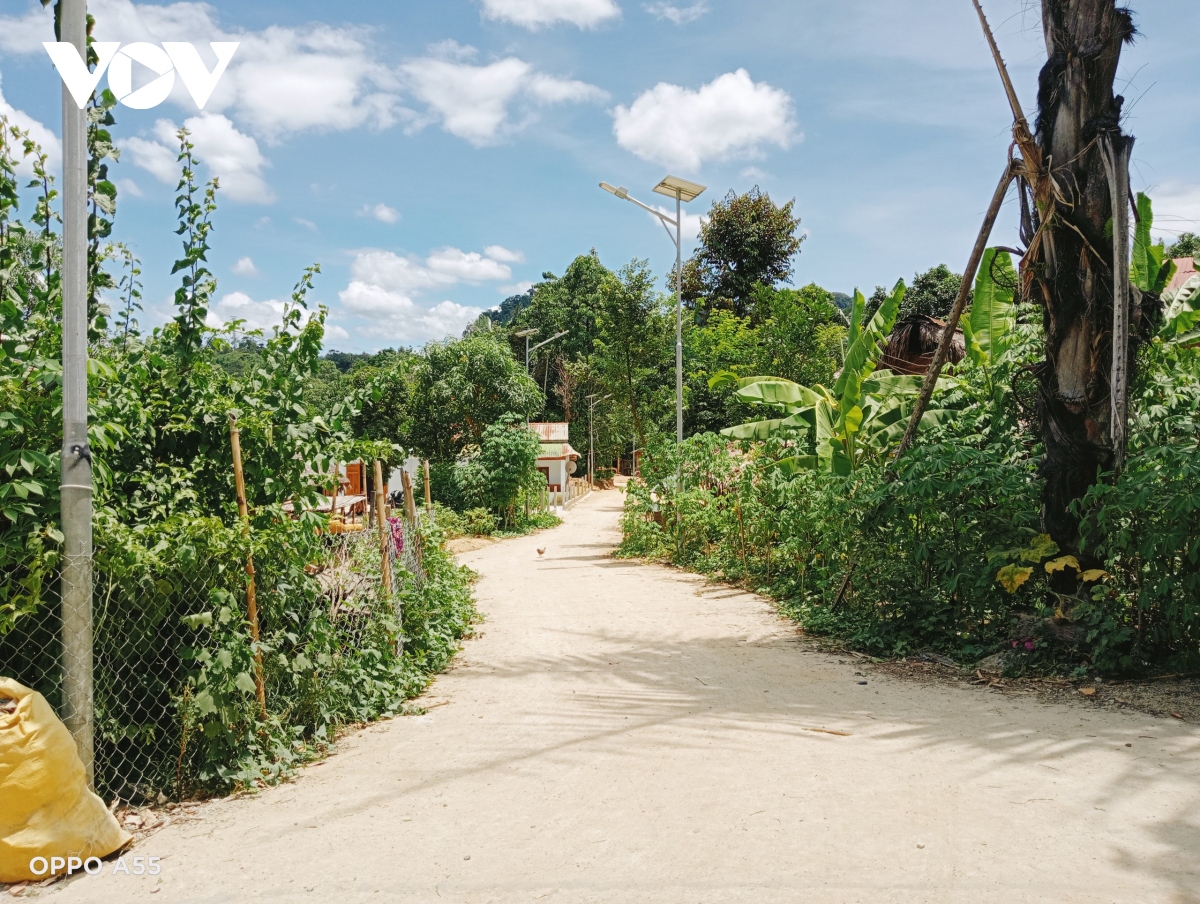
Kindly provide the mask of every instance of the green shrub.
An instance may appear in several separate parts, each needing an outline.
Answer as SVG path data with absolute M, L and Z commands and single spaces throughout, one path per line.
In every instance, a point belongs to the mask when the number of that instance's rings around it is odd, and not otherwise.
M 496 519 L 494 515 L 489 509 L 480 507 L 467 510 L 461 514 L 463 533 L 476 536 L 489 536 L 496 531 Z

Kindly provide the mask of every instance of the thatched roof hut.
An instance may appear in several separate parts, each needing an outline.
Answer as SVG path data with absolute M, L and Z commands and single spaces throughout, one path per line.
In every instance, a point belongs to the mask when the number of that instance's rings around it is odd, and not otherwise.
M 924 375 L 932 361 L 946 326 L 946 321 L 926 315 L 915 315 L 897 323 L 891 332 L 879 363 L 878 369 L 891 371 L 897 374 Z M 961 361 L 966 356 L 965 339 L 961 330 L 956 330 L 951 345 L 947 364 L 952 365 Z

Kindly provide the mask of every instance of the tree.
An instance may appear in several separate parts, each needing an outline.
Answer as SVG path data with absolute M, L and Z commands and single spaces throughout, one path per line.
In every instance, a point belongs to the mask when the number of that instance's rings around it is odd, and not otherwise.
M 745 420 L 750 414 L 745 402 L 732 393 L 709 386 L 709 379 L 724 371 L 742 377 L 754 374 L 770 374 L 805 385 L 830 384 L 840 364 L 841 342 L 846 333 L 845 322 L 836 305 L 833 294 L 812 283 L 799 290 L 757 287 L 752 300 L 753 317 L 738 317 L 727 311 L 716 311 L 702 324 L 685 324 L 685 434 L 713 432 Z
M 1200 236 L 1190 232 L 1184 232 L 1179 237 L 1167 250 L 1167 257 L 1172 259 L 1185 258 L 1195 258 L 1200 257 Z
M 537 435 L 525 425 L 521 416 L 507 413 L 484 430 L 479 461 L 487 477 L 488 499 L 492 507 L 508 521 L 522 489 L 530 485 L 534 478 L 538 476 L 537 462 L 540 446 Z
M 541 356 L 535 371 L 541 374 L 555 356 L 574 361 L 588 357 L 592 352 L 593 341 L 598 333 L 597 318 L 601 303 L 601 288 L 612 275 L 601 263 L 593 248 L 589 253 L 576 257 L 561 277 L 548 273 L 543 274 L 543 280 L 531 289 L 533 301 L 511 323 L 516 329 L 535 328 L 540 331 L 535 341 L 548 338 L 564 330 L 569 331 Z M 521 339 L 519 351 L 523 354 L 524 345 Z
M 767 373 L 807 385 L 832 383 L 841 364 L 842 342 L 846 334 L 847 321 L 839 312 L 835 295 L 815 284 L 810 284 L 798 290 L 759 288 L 754 298 L 761 322 L 755 367 L 756 373 Z
M 507 326 L 517 317 L 522 310 L 529 307 L 533 300 L 533 291 L 531 287 L 526 292 L 509 296 L 503 301 L 497 309 L 484 312 L 498 326 Z
M 948 316 L 962 284 L 962 275 L 953 273 L 947 265 L 940 264 L 922 273 L 914 274 L 912 287 L 906 295 L 897 320 L 902 321 L 921 315 L 944 318 Z M 890 294 L 890 290 L 878 285 L 867 304 L 868 315 L 873 314 Z
M 666 419 L 669 378 L 672 372 L 672 323 L 664 299 L 655 291 L 653 277 L 645 262 L 634 260 L 601 286 L 595 361 L 597 375 L 618 402 L 628 411 L 638 446 L 644 449 L 650 431 L 655 428 L 660 417 Z
M 465 338 L 427 345 L 413 368 L 411 443 L 420 454 L 432 460 L 445 461 L 453 459 L 464 446 L 481 443 L 485 428 L 507 413 L 515 413 L 524 418 L 532 417 L 544 404 L 542 393 L 514 356 L 506 335 L 500 331 L 478 331 Z
M 751 191 L 737 196 L 732 190 L 722 200 L 714 202 L 700 233 L 700 246 L 684 266 L 684 301 L 700 310 L 702 320 L 713 310 L 728 310 L 739 316 L 751 315 L 751 301 L 755 284 L 773 286 L 791 279 L 793 258 L 799 253 L 804 236 L 796 234 L 801 220 L 793 216 L 794 199 L 781 206 L 776 206 L 768 195 L 755 186 Z
M 1115 461 L 1110 435 L 1113 298 L 1113 246 L 1109 231 L 1113 213 L 1103 148 L 1107 141 L 1119 146 L 1127 140 L 1120 128 L 1123 99 L 1113 93 L 1122 47 L 1136 35 L 1131 12 L 1113 0 L 1043 0 L 1042 19 L 1049 59 L 1040 74 L 1036 144 L 1022 139 L 1028 181 L 1024 182 L 1022 234 L 1030 249 L 1022 263 L 1026 297 L 1042 307 L 1047 354 L 1036 372 L 1040 386 L 1037 407 L 1044 452 L 1043 527 L 1064 551 L 1079 551 L 1078 518 L 1070 509 Z M 1136 331 L 1138 318 L 1136 309 L 1132 325 Z

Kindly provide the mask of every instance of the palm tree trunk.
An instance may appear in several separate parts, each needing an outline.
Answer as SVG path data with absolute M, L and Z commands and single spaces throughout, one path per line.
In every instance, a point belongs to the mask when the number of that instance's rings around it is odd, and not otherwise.
M 1049 58 L 1040 75 L 1036 140 L 1053 184 L 1054 199 L 1035 203 L 1029 188 L 1023 188 L 1024 230 L 1031 249 L 1023 263 L 1028 297 L 1043 306 L 1047 358 L 1038 367 L 1039 390 L 1038 412 L 1046 452 L 1040 471 L 1045 479 L 1042 526 L 1064 550 L 1078 551 L 1078 520 L 1069 509 L 1112 464 L 1110 380 L 1112 361 L 1113 285 L 1113 244 L 1107 229 L 1113 213 L 1102 147 L 1103 139 L 1124 142 L 1120 121 L 1123 98 L 1114 94 L 1114 83 L 1122 46 L 1136 34 L 1130 13 L 1114 0 L 1042 0 L 1043 25 Z

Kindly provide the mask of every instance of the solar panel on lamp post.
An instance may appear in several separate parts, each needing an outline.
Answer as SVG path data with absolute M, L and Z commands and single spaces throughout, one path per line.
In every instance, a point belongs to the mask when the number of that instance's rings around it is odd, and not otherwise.
M 676 248 L 676 428 L 677 444 L 683 444 L 683 358 L 682 335 L 682 203 L 692 201 L 706 190 L 706 186 L 668 175 L 654 188 L 653 192 L 676 199 L 676 216 L 673 220 L 662 212 L 631 197 L 626 188 L 613 186 L 606 182 L 599 183 L 602 189 L 645 210 L 660 220 Z M 672 226 L 676 231 L 671 233 Z
M 530 362 L 530 354 L 529 337 L 537 334 L 539 330 L 535 328 L 530 328 L 516 332 L 514 335 L 520 338 L 524 338 L 526 347 L 525 362 L 527 373 L 528 373 Z

